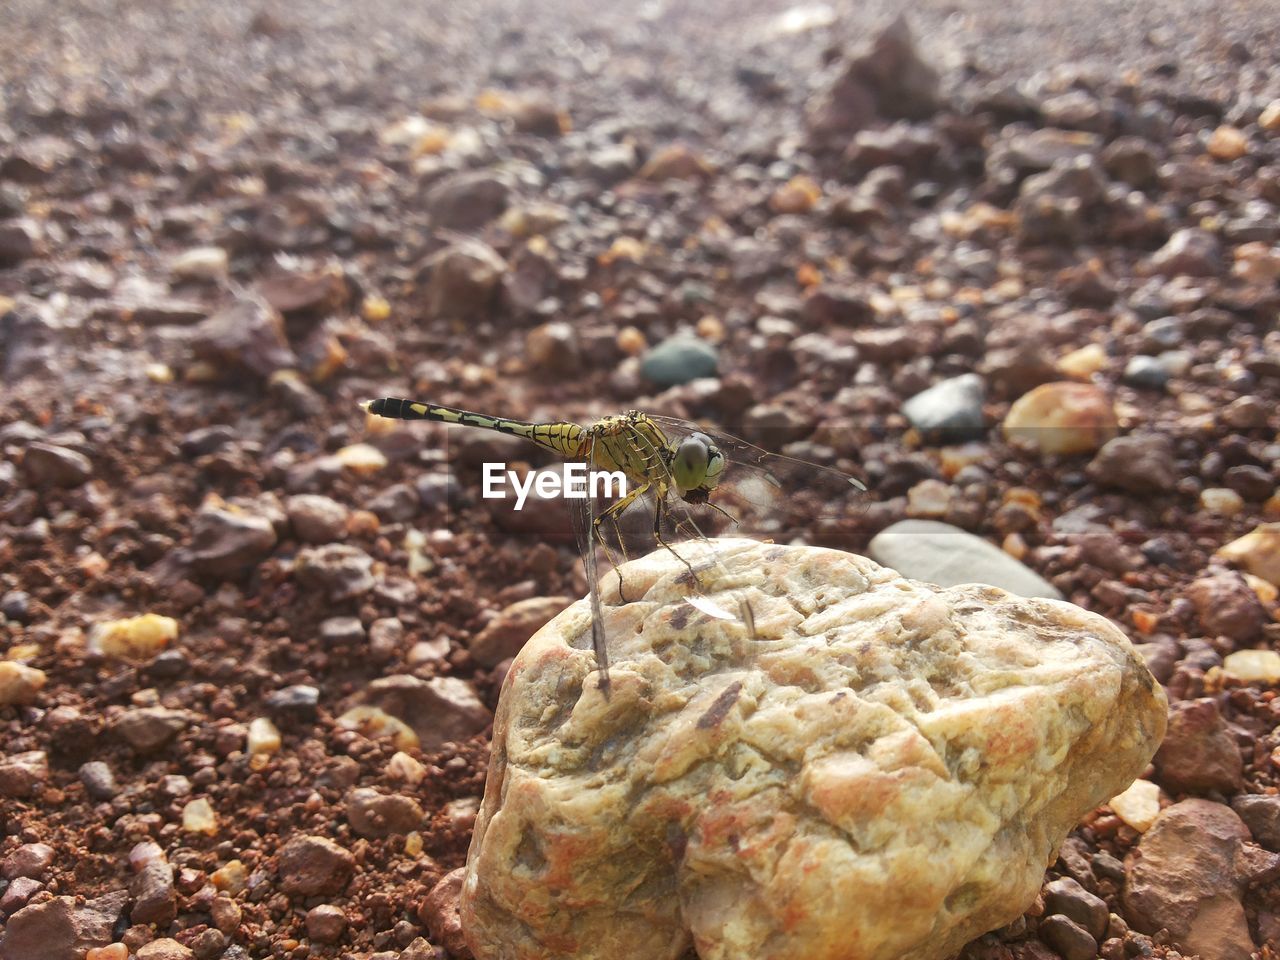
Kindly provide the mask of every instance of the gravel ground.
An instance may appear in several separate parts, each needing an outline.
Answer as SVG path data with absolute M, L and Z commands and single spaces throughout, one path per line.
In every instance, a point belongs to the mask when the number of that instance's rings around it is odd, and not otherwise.
M 8 651 L 0 713 L 0 923 L 10 924 L 3 960 L 52 955 L 15 945 L 16 915 L 37 945 L 121 908 L 56 915 L 57 898 L 130 892 L 122 923 L 85 943 L 122 942 L 93 957 L 430 957 L 459 947 L 446 876 L 463 863 L 487 761 L 488 719 L 512 649 L 584 583 L 561 515 L 551 506 L 518 517 L 481 508 L 469 494 L 482 459 L 541 459 L 498 440 L 367 426 L 354 404 L 368 395 L 412 395 L 511 416 L 584 418 L 634 407 L 701 419 L 865 476 L 874 501 L 841 543 L 855 548 L 906 515 L 946 520 L 1005 548 L 1075 602 L 1115 619 L 1138 644 L 1185 717 L 1150 775 L 1168 803 L 1194 796 L 1240 811 L 1258 844 L 1276 852 L 1280 773 L 1277 686 L 1221 670 L 1233 651 L 1278 648 L 1274 565 L 1264 544 L 1236 562 L 1259 575 L 1244 580 L 1214 551 L 1279 515 L 1280 17 L 1273 3 L 929 3 L 908 10 L 920 58 L 850 88 L 849 60 L 895 7 L 748 3 L 399 4 L 10 3 L 0 51 L 0 646 Z M 1026 917 L 970 946 L 968 960 L 1187 955 L 1178 935 L 1153 922 L 1174 889 L 1127 908 L 1124 862 L 1140 834 L 1105 806 L 1073 833 L 1046 882 L 1072 878 L 1117 916 L 1084 945 L 1056 919 L 1074 910 L 1051 888 Z M 1040 384 L 1072 378 L 1091 384 L 1133 444 L 1059 455 L 1007 442 L 998 428 L 1014 401 Z M 970 372 L 980 377 L 971 445 L 942 452 L 907 398 Z M 1280 955 L 1279 867 L 1227 874 L 1263 960 Z M 928 90 L 902 124 L 889 115 L 912 80 Z M 712 355 L 719 378 L 686 382 Z M 671 387 L 653 383 L 659 344 Z M 823 114 L 829 89 L 854 96 Z

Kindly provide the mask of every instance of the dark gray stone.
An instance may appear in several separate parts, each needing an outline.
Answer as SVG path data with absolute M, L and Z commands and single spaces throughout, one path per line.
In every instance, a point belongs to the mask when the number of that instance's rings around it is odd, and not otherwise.
M 982 407 L 985 394 L 984 380 L 977 374 L 970 373 L 943 381 L 912 397 L 903 404 L 902 412 L 914 427 L 928 438 L 950 443 L 981 438 L 987 430 Z
M 687 335 L 679 335 L 667 339 L 647 352 L 641 362 L 641 371 L 644 377 L 656 385 L 663 388 L 685 384 L 693 380 L 714 375 L 718 366 L 718 354 L 714 347 L 703 341 Z

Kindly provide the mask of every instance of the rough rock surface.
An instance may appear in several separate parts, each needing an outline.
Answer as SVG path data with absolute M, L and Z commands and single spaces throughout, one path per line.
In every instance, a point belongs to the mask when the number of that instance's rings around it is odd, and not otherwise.
M 377 679 L 353 699 L 353 704 L 374 706 L 399 719 L 413 729 L 424 749 L 434 749 L 444 742 L 462 740 L 484 729 L 493 718 L 470 684 L 455 677 L 438 677 L 426 680 L 407 675 L 397 674 Z
M 612 663 L 610 695 L 603 695 L 590 649 L 589 606 L 579 601 L 532 637 L 508 673 L 495 723 L 491 769 L 473 839 L 462 899 L 463 928 L 477 960 L 528 958 L 682 957 L 692 944 L 702 959 L 942 960 L 975 935 L 1014 919 L 1035 897 L 1055 851 L 1079 816 L 1124 788 L 1146 765 L 1164 732 L 1166 698 L 1120 631 L 1104 619 L 1070 605 L 971 586 L 940 589 L 912 582 L 863 558 L 831 550 L 726 540 L 719 542 L 720 565 L 700 574 L 703 594 L 727 609 L 737 609 L 730 584 L 754 611 L 756 639 L 747 639 L 741 624 L 710 618 L 689 602 L 690 577 L 678 560 L 661 551 L 623 567 L 629 602 L 620 606 L 613 578 L 601 588 Z
M 466 956 L 467 946 L 459 915 L 459 895 L 464 883 L 465 868 L 459 868 L 445 875 L 435 886 L 424 900 L 419 909 L 419 916 L 430 932 L 433 940 L 442 945 L 454 956 Z
M 0 798 L 23 798 L 32 796 L 48 778 L 49 770 L 47 754 L 43 751 L 28 751 L 6 756 L 0 754 Z
M 277 370 L 294 367 L 297 361 L 285 335 L 282 316 L 260 299 L 247 298 L 235 301 L 199 324 L 193 331 L 193 348 L 197 355 L 265 377 Z
M 129 897 L 125 892 L 117 891 L 78 905 L 74 897 L 60 897 L 26 907 L 9 918 L 0 941 L 0 960 L 80 960 L 90 948 L 104 946 L 111 941 L 112 929 Z
M 1165 809 L 1126 861 L 1127 884 L 1124 897 L 1127 920 L 1139 930 L 1153 933 L 1164 927 L 1187 948 L 1208 960 L 1249 960 L 1254 948 L 1241 898 L 1246 885 L 1277 880 L 1280 875 L 1280 858 L 1249 842 L 1250 832 L 1239 816 L 1227 806 L 1202 799 L 1188 799 Z
M 829 89 L 814 100 L 809 109 L 810 132 L 819 136 L 853 133 L 868 125 L 877 117 L 919 119 L 931 115 L 940 105 L 938 74 L 920 57 L 906 19 L 899 16 L 849 59 Z
M 1142 494 L 1167 492 L 1175 487 L 1178 478 L 1172 440 L 1162 434 L 1142 434 L 1113 438 L 1103 445 L 1089 465 L 1088 474 L 1102 485 Z
M 424 815 L 422 808 L 413 798 L 396 794 L 383 794 L 372 788 L 357 788 L 347 796 L 347 814 L 352 827 L 358 835 L 365 837 L 383 837 L 394 834 L 405 834 L 420 826 Z
M 1228 795 L 1240 789 L 1243 782 L 1243 762 L 1230 730 L 1212 697 L 1174 703 L 1170 712 L 1167 735 L 1154 759 L 1155 766 L 1166 785 L 1175 789 L 1190 792 L 1218 791 Z
M 167 924 L 176 916 L 176 895 L 174 885 L 173 867 L 162 860 L 158 859 L 146 863 L 131 883 L 131 892 L 134 902 L 130 912 L 130 920 L 137 925 L 150 923 Z
M 336 893 L 349 881 L 355 866 L 354 858 L 347 850 L 325 837 L 313 836 L 299 836 L 291 839 L 281 850 L 278 860 L 281 889 L 286 893 L 308 896 Z
M 509 657 L 516 655 L 523 644 L 540 628 L 567 605 L 567 600 L 561 597 L 536 597 L 518 601 L 506 607 L 469 642 L 468 650 L 476 661 L 486 666 L 492 667 Z

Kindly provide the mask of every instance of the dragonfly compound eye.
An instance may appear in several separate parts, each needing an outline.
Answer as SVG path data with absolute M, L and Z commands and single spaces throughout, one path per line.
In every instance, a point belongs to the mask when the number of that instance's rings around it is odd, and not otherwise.
M 683 497 L 690 502 L 689 493 L 697 494 L 697 502 L 705 502 L 707 494 L 717 486 L 725 465 L 725 458 L 711 437 L 700 432 L 691 434 L 678 442 L 672 464 L 673 477 Z
M 720 480 L 726 462 L 724 456 L 713 442 L 708 445 L 708 461 L 706 475 L 702 485 L 707 491 L 714 489 Z
M 676 447 L 671 466 L 675 483 L 682 493 L 702 486 L 706 479 L 710 460 L 710 452 L 713 447 L 709 438 L 703 434 L 695 433 L 680 440 Z

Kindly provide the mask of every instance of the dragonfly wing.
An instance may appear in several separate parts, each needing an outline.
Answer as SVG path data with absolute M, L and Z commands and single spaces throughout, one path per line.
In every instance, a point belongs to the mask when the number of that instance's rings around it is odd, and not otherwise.
M 712 439 L 726 459 L 726 466 L 720 482 L 711 495 L 711 503 L 722 508 L 735 518 L 734 532 L 759 534 L 776 537 L 805 528 L 815 521 L 852 522 L 866 510 L 869 498 L 861 481 L 837 469 L 786 455 L 772 453 L 737 437 L 674 418 L 653 417 L 673 439 L 700 431 Z
M 698 595 L 690 595 L 687 599 L 688 603 L 696 609 L 716 619 L 738 622 L 742 620 L 741 615 L 730 612 L 709 598 Z
M 663 484 L 655 485 L 666 489 L 666 495 L 655 494 L 653 503 L 655 535 L 666 541 L 664 545 L 691 568 L 693 589 L 685 600 L 697 610 L 713 618 L 745 624 L 750 635 L 754 636 L 754 616 L 745 597 L 736 593 L 732 595 L 734 611 L 705 594 L 705 578 L 708 574 L 712 580 L 730 579 L 728 570 L 719 556 L 714 541 L 703 531 L 708 518 L 695 516 L 690 506 L 676 494 L 676 485 L 664 458 L 653 457 L 653 470 L 662 475 Z M 691 558 L 698 564 L 694 568 L 681 552 L 681 544 L 700 544 L 701 556 Z
M 597 507 L 594 497 L 588 496 L 581 498 L 567 498 L 578 548 L 584 567 L 588 589 L 588 598 L 591 609 L 592 644 L 601 676 L 601 688 L 607 694 L 609 689 L 608 654 L 605 633 L 603 610 L 599 589 L 599 576 L 596 549 L 595 521 L 597 516 Z M 594 469 L 594 442 L 587 460 L 589 469 Z

